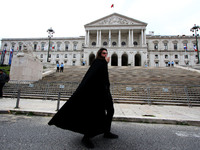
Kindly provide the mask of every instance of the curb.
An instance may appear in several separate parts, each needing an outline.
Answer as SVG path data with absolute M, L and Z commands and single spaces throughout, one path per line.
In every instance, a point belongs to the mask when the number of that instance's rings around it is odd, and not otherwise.
M 114 116 L 113 119 L 113 121 L 127 122 L 142 123 L 160 124 L 166 124 L 179 125 L 196 126 L 200 126 L 200 121 L 184 120 L 162 119 L 148 118 L 144 118 L 122 117 Z M 36 116 L 46 116 L 51 117 L 56 113 L 48 112 L 43 112 L 29 111 L 13 110 L 0 110 L 0 114 L 10 114 L 19 115 Z
M 180 125 L 196 126 L 200 126 L 200 121 L 184 120 L 178 120 L 162 119 L 146 118 L 139 118 L 123 117 L 113 117 L 113 120 L 116 121 L 132 122 L 139 123 L 144 123 L 159 124 L 165 124 Z

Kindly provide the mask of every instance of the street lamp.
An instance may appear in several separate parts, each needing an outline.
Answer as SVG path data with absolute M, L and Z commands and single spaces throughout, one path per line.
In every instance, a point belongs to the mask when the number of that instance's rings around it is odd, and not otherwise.
M 50 46 L 50 41 L 52 36 L 53 38 L 53 34 L 56 32 L 51 28 L 53 27 L 50 28 L 47 30 L 48 34 L 49 42 L 48 51 L 47 58 L 47 62 L 51 62 L 49 60 L 49 56 Z
M 196 33 L 192 35 L 196 37 L 196 44 L 197 54 L 198 60 L 197 64 L 200 64 L 200 60 L 198 46 L 198 41 L 197 37 L 200 35 L 198 34 L 197 33 L 200 28 L 200 26 L 197 26 L 195 23 L 194 25 L 190 30 L 191 32 L 195 32 Z

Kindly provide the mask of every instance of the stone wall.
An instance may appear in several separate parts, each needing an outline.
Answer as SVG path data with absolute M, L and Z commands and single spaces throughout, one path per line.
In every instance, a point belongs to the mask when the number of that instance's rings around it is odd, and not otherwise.
M 12 80 L 29 81 L 37 81 L 41 79 L 42 79 L 43 64 L 36 58 L 33 57 L 33 56 L 23 53 L 19 53 L 18 55 L 14 55 L 13 58 L 11 66 L 10 75 L 10 79 Z

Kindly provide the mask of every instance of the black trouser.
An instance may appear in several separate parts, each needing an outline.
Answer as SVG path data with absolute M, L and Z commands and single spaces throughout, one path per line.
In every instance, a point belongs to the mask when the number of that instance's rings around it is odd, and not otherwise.
M 3 97 L 3 86 L 6 84 L 4 83 L 0 83 L 0 97 Z
M 55 72 L 59 72 L 59 67 L 57 67 L 57 71 Z
M 105 133 L 106 133 L 110 132 L 112 119 L 113 119 L 114 111 L 113 102 L 111 99 L 110 101 L 106 103 L 106 116 L 105 129 Z
M 63 72 L 63 67 L 61 67 L 60 70 L 60 72 Z

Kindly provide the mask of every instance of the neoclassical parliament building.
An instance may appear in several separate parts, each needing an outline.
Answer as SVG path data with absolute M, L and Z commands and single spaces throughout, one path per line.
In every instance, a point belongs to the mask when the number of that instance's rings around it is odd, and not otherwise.
M 85 25 L 85 36 L 75 37 L 63 37 L 65 38 L 51 37 L 50 43 L 49 60 L 51 64 L 62 63 L 73 66 L 90 65 L 96 55 L 96 53 L 100 47 L 104 47 L 108 49 L 108 55 L 111 59 L 108 66 L 139 66 L 162 67 L 167 66 L 168 62 L 174 62 L 174 64 L 183 65 L 195 65 L 198 60 L 197 53 L 193 47 L 196 43 L 196 40 L 194 36 L 180 35 L 154 35 L 154 31 L 146 33 L 147 23 L 116 13 L 106 16 Z M 46 63 L 47 61 L 49 38 L 2 38 L 1 49 L 8 51 L 5 55 L 4 64 L 8 64 L 9 60 L 9 55 L 10 49 L 14 49 L 14 56 L 26 47 L 28 51 L 38 58 L 41 62 Z

